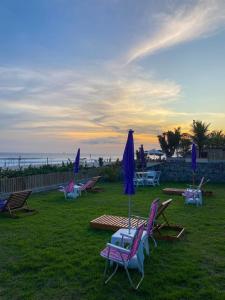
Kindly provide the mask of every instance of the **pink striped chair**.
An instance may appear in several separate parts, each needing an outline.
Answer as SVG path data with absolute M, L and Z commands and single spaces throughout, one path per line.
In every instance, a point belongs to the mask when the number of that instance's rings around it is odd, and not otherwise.
M 115 275 L 118 268 L 120 266 L 124 267 L 130 283 L 131 285 L 134 289 L 138 289 L 141 283 L 144 278 L 144 267 L 142 262 L 138 254 L 138 250 L 141 240 L 144 229 L 144 225 L 143 225 L 138 228 L 137 229 L 131 245 L 130 249 L 126 249 L 126 248 L 109 243 L 107 243 L 107 245 L 105 249 L 101 251 L 100 255 L 105 259 L 106 259 L 106 264 L 104 274 L 104 280 L 105 284 L 109 282 L 111 278 Z M 135 285 L 130 275 L 128 268 L 134 259 L 137 269 L 142 272 L 141 273 L 141 278 L 137 284 L 138 285 Z M 117 264 L 116 265 L 114 271 L 110 274 L 106 280 L 107 273 L 108 267 L 113 263 Z M 130 238 L 131 238 L 128 234 L 125 239 Z
M 155 247 L 157 247 L 157 243 L 155 239 L 153 234 L 155 221 L 157 214 L 159 203 L 159 198 L 156 198 L 152 203 L 150 208 L 149 217 L 147 218 L 142 217 L 138 216 L 131 216 L 138 219 L 138 223 L 137 224 L 139 223 L 139 220 L 145 220 L 147 221 L 147 225 L 145 229 L 147 232 L 147 236 L 153 240 Z M 149 254 L 149 246 L 146 246 L 147 254 Z
M 66 200 L 68 198 L 72 198 L 74 197 L 73 193 L 74 195 L 74 181 L 73 179 L 65 186 L 61 186 L 59 189 L 59 191 L 63 192 Z

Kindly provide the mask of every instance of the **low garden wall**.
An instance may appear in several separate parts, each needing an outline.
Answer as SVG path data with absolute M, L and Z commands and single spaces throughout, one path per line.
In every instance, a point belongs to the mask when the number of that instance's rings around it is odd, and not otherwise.
M 172 161 L 164 161 L 159 164 L 149 168 L 149 169 L 160 170 L 161 174 L 160 181 L 163 182 L 168 181 L 192 183 L 192 175 L 191 162 L 180 161 L 178 160 L 174 160 Z M 195 180 L 198 184 L 203 176 L 211 182 L 216 183 L 225 183 L 225 161 L 210 161 L 208 162 L 197 162 L 197 167 Z

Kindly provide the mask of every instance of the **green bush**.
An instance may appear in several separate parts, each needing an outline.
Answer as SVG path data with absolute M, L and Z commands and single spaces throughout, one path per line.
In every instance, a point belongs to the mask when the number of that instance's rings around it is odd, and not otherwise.
M 103 167 L 100 172 L 100 177 L 101 175 L 103 177 L 103 181 L 108 182 L 116 182 L 120 181 L 122 177 L 121 166 L 116 164 L 111 164 L 113 165 Z
M 62 165 L 43 165 L 38 167 L 36 166 L 31 166 L 31 165 L 26 168 L 12 169 L 8 169 L 10 168 L 4 169 L 0 168 L 0 178 L 9 178 L 25 176 L 41 174 L 45 174 L 57 172 L 63 172 L 72 171 L 73 169 L 73 164 L 72 162 L 68 162 L 65 164 L 66 163 L 62 163 Z

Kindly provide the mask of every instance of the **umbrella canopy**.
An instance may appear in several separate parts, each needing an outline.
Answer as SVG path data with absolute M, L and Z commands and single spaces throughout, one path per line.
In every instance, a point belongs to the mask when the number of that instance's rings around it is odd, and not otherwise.
M 142 171 L 145 167 L 145 154 L 144 150 L 143 145 L 141 145 L 140 150 L 140 155 L 141 163 Z
M 77 152 L 77 153 L 74 164 L 74 172 L 75 174 L 78 173 L 79 169 L 80 153 L 80 147 Z
M 192 157 L 191 163 L 192 161 L 191 166 L 194 173 L 196 170 L 196 166 L 197 168 L 196 163 L 196 147 L 194 143 L 192 145 L 191 159 Z
M 135 193 L 133 178 L 134 179 L 135 166 L 134 159 L 134 147 L 133 134 L 133 130 L 129 130 L 126 144 L 123 156 L 123 160 L 124 180 L 124 193 L 128 195 L 131 195 Z
M 123 160 L 124 180 L 124 194 L 130 195 L 129 196 L 129 201 L 128 220 L 128 224 L 129 232 L 130 234 L 131 223 L 131 219 L 130 221 L 131 215 L 131 195 L 135 194 L 134 181 L 133 182 L 135 169 L 134 154 L 134 147 L 133 134 L 133 130 L 129 130 L 128 135 L 127 141 L 124 152 L 123 156 Z

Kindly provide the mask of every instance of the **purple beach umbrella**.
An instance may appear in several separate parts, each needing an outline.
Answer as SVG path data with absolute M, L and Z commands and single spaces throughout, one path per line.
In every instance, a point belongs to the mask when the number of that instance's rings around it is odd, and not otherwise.
M 196 163 L 196 147 L 194 143 L 192 143 L 191 160 L 192 158 L 191 162 L 191 166 L 193 173 L 193 186 L 195 182 L 195 174 L 197 166 Z
M 74 174 L 77 174 L 79 170 L 79 166 L 80 156 L 80 147 L 77 152 L 77 153 L 74 164 Z
M 135 169 L 134 156 L 134 147 L 133 134 L 133 130 L 129 129 L 128 136 L 123 156 L 123 161 L 124 181 L 124 194 L 127 194 L 129 197 L 129 209 L 128 216 L 129 224 L 128 223 L 129 230 L 129 234 L 130 232 L 131 223 L 130 225 L 131 210 L 131 195 L 135 194 L 134 181 L 133 183 Z

